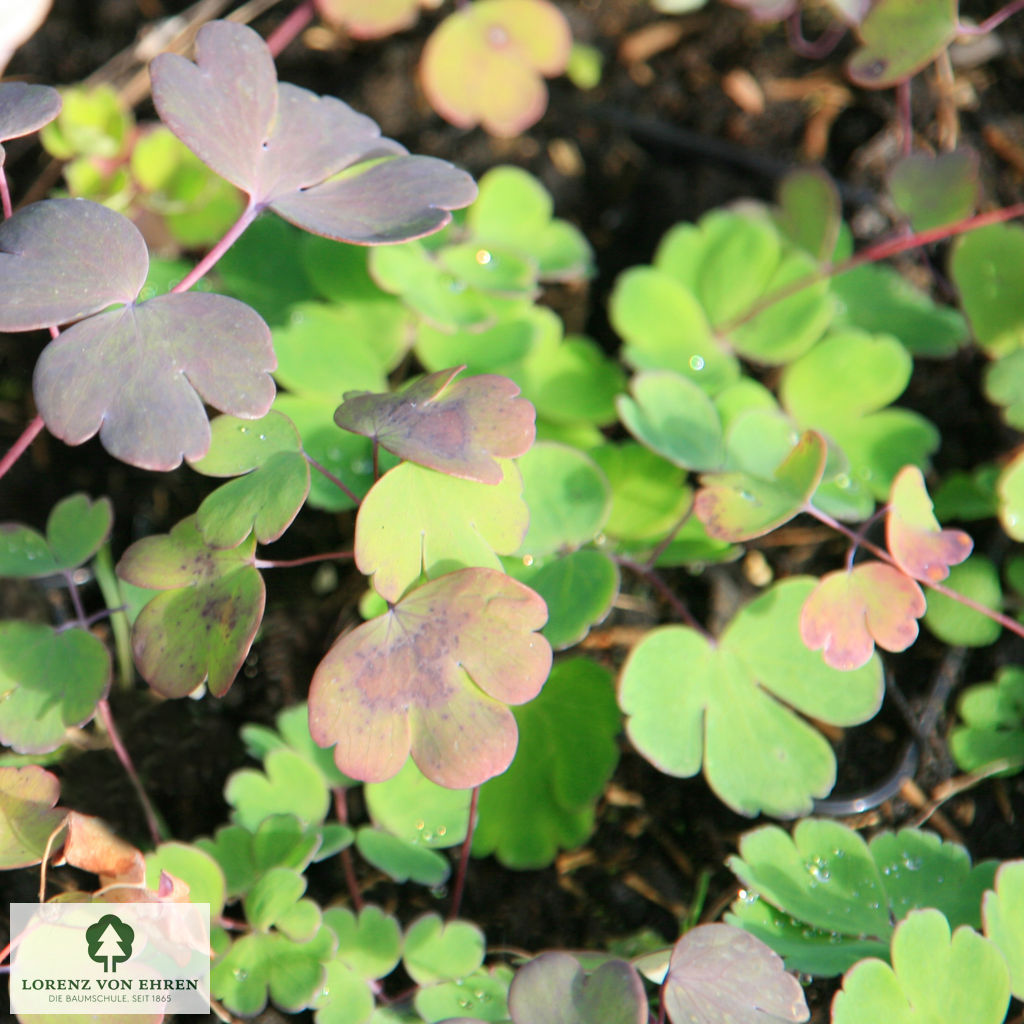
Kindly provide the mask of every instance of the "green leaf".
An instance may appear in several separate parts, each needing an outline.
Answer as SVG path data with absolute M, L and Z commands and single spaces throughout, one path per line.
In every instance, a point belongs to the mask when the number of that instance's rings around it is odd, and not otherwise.
M 242 543 L 253 532 L 260 543 L 269 543 L 279 538 L 292 522 L 304 503 L 310 489 L 310 469 L 302 452 L 299 435 L 292 424 L 280 412 L 272 411 L 260 420 L 248 421 L 226 416 L 217 417 L 211 424 L 212 442 L 210 452 L 192 465 L 198 472 L 211 476 L 239 476 L 209 495 L 199 507 L 196 521 L 203 538 L 213 547 L 230 548 Z
M 442 885 L 450 876 L 450 865 L 447 859 L 438 852 L 409 842 L 398 837 L 365 825 L 356 832 L 356 847 L 363 858 L 398 883 L 409 881 L 432 888 Z
M 867 845 L 857 832 L 833 820 L 807 819 L 797 824 L 792 837 L 774 825 L 747 832 L 740 841 L 740 854 L 727 862 L 749 891 L 733 904 L 730 920 L 745 927 L 786 957 L 788 968 L 831 976 L 840 973 L 865 956 L 886 957 L 894 923 L 916 908 L 938 906 L 954 925 L 980 925 L 980 895 L 991 882 L 996 864 L 990 861 L 972 868 L 967 850 L 934 834 L 913 829 L 880 833 Z
M 761 811 L 785 818 L 809 812 L 813 798 L 825 796 L 835 783 L 835 757 L 826 739 L 793 711 L 826 722 L 848 724 L 865 721 L 877 712 L 882 696 L 881 666 L 876 656 L 856 671 L 841 673 L 827 666 L 799 640 L 800 609 L 814 586 L 814 579 L 795 577 L 773 587 L 739 612 L 715 646 L 693 629 L 671 626 L 654 629 L 631 653 L 623 670 L 618 701 L 627 716 L 627 732 L 637 749 L 662 772 L 683 777 L 693 776 L 703 767 L 708 784 L 729 807 L 749 816 Z
M 323 776 L 307 759 L 290 749 L 277 749 L 267 754 L 265 761 L 265 773 L 252 769 L 242 769 L 232 774 L 225 787 L 225 798 L 234 809 L 233 820 L 253 832 L 264 819 L 277 814 L 292 813 L 303 822 L 318 824 L 324 821 L 329 808 L 330 798 Z
M 928 597 L 928 608 L 923 621 L 934 635 L 947 644 L 974 647 L 988 646 L 997 640 L 1003 627 L 994 620 L 943 594 L 931 592 Z M 945 585 L 954 591 L 996 611 L 1000 610 L 1003 600 L 998 571 L 993 563 L 983 556 L 975 555 L 961 564 L 952 567 Z
M 980 191 L 978 156 L 973 150 L 959 149 L 934 155 L 921 152 L 909 154 L 900 159 L 889 172 L 887 185 L 894 203 L 908 217 L 914 232 L 922 232 L 966 218 L 975 211 Z
M 1000 522 L 1008 536 L 1013 540 L 1024 541 L 1024 452 L 1019 452 L 1003 468 L 997 480 L 996 489 L 997 505 Z
M 523 482 L 523 498 L 529 510 L 529 526 L 519 548 L 519 552 L 539 557 L 567 547 L 574 548 L 593 540 L 603 527 L 610 511 L 611 497 L 609 485 L 601 470 L 587 454 L 564 444 L 543 441 L 537 443 L 518 462 Z
M 522 482 L 518 468 L 511 462 L 502 460 L 502 483 L 491 485 L 461 480 L 406 462 L 386 473 L 370 490 L 359 509 L 356 522 L 355 543 L 356 565 L 364 575 L 372 576 L 375 590 L 389 601 L 397 601 L 408 586 L 424 573 L 432 579 L 453 569 L 468 566 L 500 568 L 499 554 L 511 554 L 519 548 L 527 531 L 529 510 L 521 495 Z
M 1009 1002 L 1009 987 L 1006 963 L 995 945 L 967 927 L 958 928 L 951 938 L 949 925 L 939 910 L 917 910 L 898 926 L 892 939 L 892 967 L 876 959 L 861 961 L 844 976 L 842 989 L 835 997 L 832 1009 L 833 1024 L 859 1024 L 867 1020 L 906 1024 L 924 1020 L 938 1024 L 1001 1024 Z
M 457 1021 L 482 1021 L 505 1022 L 508 1018 L 507 996 L 513 973 L 509 967 L 497 966 L 488 970 L 481 969 L 455 981 L 441 983 L 421 988 L 415 994 L 413 1002 L 417 1012 L 425 1022 Z
M 274 867 L 259 877 L 243 902 L 247 922 L 256 930 L 265 932 L 270 930 L 298 901 L 306 890 L 306 881 L 299 872 L 284 867 Z
M 995 404 L 1001 406 L 1004 420 L 1011 426 L 1019 430 L 1024 429 L 1024 398 L 1021 397 L 1024 390 L 1024 349 L 1017 349 L 993 361 L 986 369 L 984 379 L 984 386 L 986 397 Z
M 621 421 L 635 437 L 657 453 L 680 467 L 695 470 L 713 470 L 723 467 L 724 453 L 721 422 L 715 405 L 702 389 L 686 377 L 668 370 L 644 372 L 636 375 L 630 383 L 631 396 L 622 395 L 616 400 Z
M 129 547 L 116 566 L 117 575 L 134 585 L 163 591 L 147 603 L 134 622 L 132 637 L 136 663 L 141 674 L 154 689 L 168 697 L 184 697 L 206 682 L 211 692 L 220 697 L 229 689 L 253 642 L 264 609 L 265 590 L 261 574 L 253 567 L 255 539 L 229 550 L 218 550 L 205 545 L 192 516 L 176 524 L 170 534 L 144 538 Z
M 938 57 L 956 37 L 958 26 L 956 0 L 879 0 L 871 9 L 857 29 L 863 45 L 853 54 L 847 65 L 847 73 L 856 85 L 865 88 L 888 88 L 908 79 Z
M 994 681 L 968 687 L 959 698 L 958 713 L 962 723 L 955 726 L 949 738 L 950 749 L 960 768 L 967 772 L 974 772 L 996 761 L 1006 760 L 1019 762 L 1024 756 L 1024 668 L 1016 665 L 1006 665 L 997 670 Z M 1020 771 L 1022 766 L 1017 766 L 1012 773 Z
M 538 698 L 515 711 L 521 735 L 515 758 L 507 772 L 483 785 L 479 800 L 479 820 L 473 841 L 473 853 L 478 856 L 494 853 L 502 864 L 518 869 L 543 867 L 551 863 L 560 849 L 572 848 L 584 842 L 594 828 L 594 807 L 618 760 L 616 736 L 621 725 L 608 671 L 588 660 L 577 658 L 558 663 Z
M 403 947 L 403 965 L 410 976 L 419 986 L 465 977 L 482 966 L 485 950 L 485 938 L 479 928 L 467 921 L 455 920 L 443 921 L 439 915 L 430 912 L 416 919 L 405 932 Z
M 189 884 L 189 900 L 194 903 L 209 903 L 211 919 L 217 919 L 223 911 L 226 893 L 225 875 L 215 858 L 207 852 L 196 846 L 180 842 L 165 842 L 145 856 L 147 888 L 156 891 L 161 872 L 165 871 Z
M 564 650 L 581 641 L 593 625 L 602 621 L 608 615 L 619 592 L 620 578 L 618 567 L 604 552 L 593 549 L 582 549 L 548 560 L 534 569 L 523 567 L 510 570 L 510 574 L 528 584 L 547 603 L 548 621 L 542 632 L 555 650 Z
M 502 320 L 481 330 L 440 330 L 422 321 L 417 327 L 415 349 L 419 361 L 431 372 L 458 365 L 465 365 L 470 374 L 494 372 L 510 373 L 522 386 L 523 382 L 512 370 L 536 348 L 550 350 L 560 346 L 562 335 L 562 322 L 553 311 L 544 307 L 530 307 L 520 316 Z
M 42 861 L 51 834 L 60 826 L 67 814 L 66 810 L 54 807 L 59 796 L 60 784 L 55 775 L 35 765 L 21 767 L 0 766 L 0 869 L 6 870 L 33 865 Z
M 1024 861 L 1016 860 L 1003 863 L 995 875 L 994 888 L 984 894 L 982 909 L 986 937 L 994 943 L 1005 958 L 1009 971 L 1011 992 L 1018 1000 L 1024 996 Z
M 969 321 L 975 339 L 990 356 L 999 357 L 1019 348 L 1024 342 L 1024 230 L 1017 225 L 995 224 L 965 234 L 955 243 L 949 269 L 960 295 L 961 305 Z
M 939 305 L 893 268 L 878 264 L 867 264 L 834 277 L 831 282 L 832 291 L 839 298 L 839 307 L 833 329 L 857 328 L 872 334 L 887 333 L 895 336 L 915 356 L 944 358 L 952 355 L 969 340 L 966 318 L 960 311 Z
M 107 695 L 112 676 L 110 653 L 103 642 L 84 629 L 75 628 L 59 631 L 45 624 L 13 621 L 0 622 L 0 741 L 21 753 L 37 754 L 55 750 L 66 741 L 68 729 L 80 726 L 92 719 L 97 703 Z
M 401 959 L 401 930 L 397 920 L 376 906 L 366 905 L 356 915 L 346 908 L 333 907 L 324 912 L 324 922 L 334 933 L 338 939 L 337 958 L 364 979 L 380 979 L 391 973 Z
M 113 513 L 109 499 L 101 498 L 94 502 L 83 494 L 75 494 L 56 503 L 48 518 L 45 538 L 29 527 L 16 523 L 0 523 L 0 576 L 24 578 L 40 578 L 76 568 L 93 557 L 107 539 L 112 525 Z
M 831 178 L 818 167 L 806 167 L 789 172 L 781 181 L 778 191 L 778 211 L 775 219 L 783 234 L 818 261 L 827 261 L 834 253 L 842 220 L 841 201 L 837 188 Z
M 468 822 L 470 794 L 467 790 L 448 789 L 433 782 L 422 774 L 410 759 L 394 777 L 382 782 L 366 783 L 364 792 L 367 808 L 375 825 L 411 843 L 433 848 L 446 848 L 460 843 L 465 839 Z
M 704 475 L 694 503 L 694 513 L 712 538 L 735 542 L 764 535 L 796 516 L 806 507 L 822 478 L 826 459 L 826 447 L 821 435 L 808 430 L 779 466 L 771 479 L 763 479 L 747 473 L 737 472 Z
M 323 987 L 314 1000 L 314 1019 L 317 1024 L 367 1024 L 373 1016 L 376 1000 L 370 984 L 340 960 L 332 960 L 324 965 L 325 975 Z

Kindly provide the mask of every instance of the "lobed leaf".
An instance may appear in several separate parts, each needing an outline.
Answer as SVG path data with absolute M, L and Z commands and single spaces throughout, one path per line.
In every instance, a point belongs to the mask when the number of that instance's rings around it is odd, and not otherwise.
M 915 466 L 905 466 L 893 481 L 886 523 L 886 535 L 889 552 L 901 570 L 911 576 L 922 581 L 940 582 L 949 575 L 949 567 L 964 561 L 972 550 L 973 540 L 961 530 L 941 529 L 932 511 L 932 506 L 921 471 Z
M 810 1015 L 800 983 L 786 972 L 781 958 L 766 945 L 749 933 L 728 924 L 704 924 L 687 931 L 674 945 L 664 991 L 666 1008 L 672 1024 L 761 1024 L 808 1021 Z
M 55 775 L 36 765 L 22 767 L 0 766 L 0 868 L 6 870 L 33 865 L 42 860 L 51 834 L 58 828 L 66 816 L 67 811 L 55 807 L 60 791 L 59 781 Z
M 59 92 L 50 86 L 31 84 L 24 82 L 2 82 L 0 86 L 0 168 L 4 162 L 4 141 L 21 137 L 39 129 L 56 118 L 61 108 L 62 100 Z
M 226 885 L 224 873 L 214 857 L 197 846 L 182 842 L 164 842 L 145 856 L 145 883 L 149 889 L 156 891 L 160 883 L 161 875 L 165 872 L 186 883 L 191 903 L 209 903 L 211 915 L 216 919 L 223 911 L 226 893 Z
M 483 375 L 454 380 L 464 366 L 427 375 L 396 394 L 346 393 L 333 418 L 341 428 L 372 438 L 397 456 L 459 478 L 497 485 L 504 475 L 495 457 L 513 458 L 524 454 L 532 445 L 535 434 L 533 405 L 519 396 L 519 386 L 505 376 Z
M 415 24 L 421 7 L 430 8 L 438 6 L 440 0 L 375 0 L 371 4 L 361 0 L 316 0 L 316 8 L 327 23 L 337 28 L 343 28 L 353 39 L 377 39 L 411 27 Z
M 609 960 L 588 974 L 576 958 L 565 952 L 558 951 L 540 954 L 518 970 L 509 991 L 508 1004 L 513 1024 L 643 1024 L 648 1018 L 648 1006 L 642 979 L 630 964 L 621 960 Z
M 1024 994 L 1024 860 L 1005 861 L 996 873 L 993 889 L 984 894 L 982 908 L 985 934 L 998 948 L 1005 958 L 1009 969 L 1011 994 L 1020 1000 Z
M 322 824 L 331 805 L 328 790 L 322 775 L 308 760 L 289 748 L 271 750 L 264 760 L 265 773 L 249 768 L 234 772 L 229 778 L 224 791 L 225 799 L 233 808 L 232 819 L 251 832 L 255 832 L 264 821 L 276 815 L 291 814 L 304 824 Z
M 0 523 L 0 576 L 27 578 L 40 578 L 76 568 L 91 559 L 108 538 L 112 524 L 113 512 L 109 498 L 100 498 L 94 502 L 85 494 L 74 494 L 57 502 L 48 516 L 45 538 L 31 528 L 15 523 Z
M 568 62 L 572 41 L 570 26 L 558 8 L 545 0 L 478 0 L 447 17 L 428 39 L 421 56 L 420 79 L 429 103 L 443 117 L 461 129 L 481 124 L 486 131 L 498 136 L 515 136 L 539 120 L 547 106 L 547 93 L 542 77 L 562 74 Z
M 950 263 L 950 272 L 960 296 L 961 307 L 966 315 L 976 342 L 991 356 L 1004 356 L 1020 347 L 1024 338 L 1024 231 L 1018 225 L 994 224 L 968 233 L 956 241 Z
M 1024 669 L 1017 665 L 1006 665 L 997 670 L 994 681 L 968 687 L 959 698 L 957 711 L 961 722 L 952 729 L 949 739 L 950 750 L 960 768 L 966 772 L 974 772 L 993 762 L 1001 760 L 1018 761 L 1024 754 Z
M 941 1024 L 1001 1024 L 1010 1000 L 1007 966 L 996 946 L 965 925 L 950 935 L 950 925 L 939 910 L 916 910 L 897 926 L 892 942 L 892 967 L 876 959 L 863 960 L 844 975 L 842 990 L 835 995 L 832 1007 L 833 1024 L 857 1024 L 865 1020 L 884 1020 L 893 1024 L 911 1024 L 922 1019 Z
M 167 697 L 183 697 L 205 682 L 213 694 L 221 697 L 230 687 L 251 646 L 264 610 L 265 588 L 259 572 L 253 567 L 255 539 L 234 549 L 218 550 L 205 545 L 192 516 L 178 523 L 169 533 L 139 540 L 126 551 L 115 569 L 120 577 L 133 585 L 165 591 L 150 599 L 135 620 L 131 635 L 138 670 L 152 687 Z
M 826 445 L 821 435 L 808 430 L 773 474 L 773 479 L 763 479 L 747 473 L 737 472 L 704 475 L 694 502 L 694 513 L 712 538 L 731 541 L 741 541 L 764 535 L 796 516 L 804 509 L 821 481 L 825 469 Z
M 496 570 L 462 569 L 422 585 L 385 613 L 339 638 L 315 671 L 310 692 L 310 732 L 320 746 L 336 745 L 335 763 L 345 774 L 368 781 L 380 781 L 396 774 L 410 754 L 425 776 L 441 785 L 456 789 L 477 785 L 507 768 L 515 752 L 517 729 L 513 715 L 506 705 L 523 703 L 535 696 L 548 676 L 552 654 L 546 641 L 532 632 L 542 626 L 547 615 L 542 601 L 532 591 Z
M 451 209 L 466 205 L 475 197 L 475 186 L 467 174 L 438 159 L 407 156 L 402 146 L 380 136 L 377 124 L 333 97 L 321 97 L 290 84 L 278 84 L 270 51 L 255 32 L 240 24 L 218 21 L 205 24 L 196 38 L 196 64 L 174 54 L 161 54 L 150 64 L 154 102 L 161 119 L 207 165 L 248 194 L 252 206 L 271 209 L 293 224 L 321 235 L 362 244 L 399 241 L 433 232 L 449 222 Z
M 800 631 L 805 644 L 812 650 L 822 650 L 825 662 L 834 668 L 844 670 L 859 668 L 870 659 L 876 642 L 885 650 L 899 652 L 909 647 L 918 636 L 917 619 L 924 615 L 927 605 L 923 592 L 916 582 L 896 569 L 881 562 L 867 562 L 853 568 L 830 573 L 821 579 L 801 610 Z
M 397 920 L 374 905 L 366 905 L 356 914 L 344 907 L 332 907 L 324 912 L 324 922 L 335 934 L 338 940 L 337 959 L 353 970 L 362 978 L 377 979 L 388 976 L 401 960 L 401 931 Z
M 422 986 L 445 980 L 453 980 L 472 973 L 482 965 L 485 951 L 484 935 L 477 926 L 467 921 L 455 920 L 442 921 L 440 915 L 429 913 L 421 916 L 410 925 L 404 936 L 402 961 L 406 970 L 416 983 Z
M 965 605 L 954 596 L 934 592 L 928 599 L 928 608 L 923 620 L 928 629 L 944 643 L 955 646 L 981 647 L 993 644 L 1002 633 L 1002 625 L 992 617 Z M 951 568 L 944 585 L 955 593 L 997 613 L 1004 603 L 998 568 L 988 559 L 980 555 L 973 555 L 960 564 Z
M 413 843 L 394 835 L 369 826 L 364 826 L 356 833 L 356 847 L 363 859 L 399 884 L 409 881 L 431 888 L 443 885 L 448 878 L 451 870 L 450 862 L 438 852 Z
M 889 172 L 887 184 L 894 203 L 908 218 L 914 231 L 921 232 L 966 218 L 975 211 L 980 193 L 979 166 L 978 156 L 973 150 L 959 149 L 938 154 L 913 153 L 900 159 Z

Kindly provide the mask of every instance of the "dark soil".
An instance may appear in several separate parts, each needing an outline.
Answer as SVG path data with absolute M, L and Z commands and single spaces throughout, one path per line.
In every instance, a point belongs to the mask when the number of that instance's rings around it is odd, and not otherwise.
M 863 240 L 887 228 L 882 176 L 895 113 L 892 93 L 857 93 L 843 85 L 840 50 L 822 65 L 793 55 L 780 28 L 760 27 L 738 10 L 716 3 L 701 12 L 667 22 L 639 0 L 585 0 L 563 4 L 578 39 L 600 48 L 606 67 L 600 87 L 583 94 L 563 78 L 553 82 L 546 118 L 521 138 L 503 141 L 449 127 L 429 110 L 416 86 L 415 67 L 424 38 L 442 14 L 424 14 L 416 30 L 376 43 L 328 42 L 319 31 L 289 46 L 279 61 L 280 78 L 340 97 L 373 117 L 412 151 L 442 156 L 478 175 L 497 163 L 518 163 L 540 178 L 554 195 L 558 215 L 578 223 L 593 244 L 598 270 L 587 289 L 555 291 L 551 298 L 573 331 L 586 331 L 611 350 L 618 345 L 603 312 L 612 283 L 622 268 L 648 261 L 659 238 L 672 224 L 743 197 L 769 198 L 782 171 L 815 156 L 841 182 L 850 201 L 846 212 Z M 487 860 L 471 864 L 463 914 L 483 926 L 491 944 L 524 949 L 606 947 L 646 928 L 672 942 L 693 901 L 702 872 L 711 874 L 703 919 L 718 916 L 734 892 L 734 878 L 722 865 L 751 821 L 730 814 L 697 780 L 670 780 L 626 750 L 588 847 L 545 871 L 514 874 Z M 341 627 L 353 621 L 355 593 L 314 594 L 312 569 L 274 575 L 264 631 L 239 681 L 224 700 L 157 702 L 144 691 L 114 697 L 114 710 L 149 792 L 175 836 L 186 839 L 210 833 L 227 818 L 221 792 L 226 775 L 245 762 L 237 728 L 248 721 L 270 722 L 278 709 L 303 698 L 313 668 Z M 113 463 L 94 442 L 72 452 L 44 435 L 1 485 L 0 517 L 41 525 L 54 501 L 75 490 L 112 496 L 117 514 L 114 552 L 146 533 L 162 532 L 193 511 L 203 492 L 196 476 L 186 471 L 157 476 Z M 186 3 L 155 0 L 57 0 L 46 28 L 18 53 L 7 74 L 54 84 L 78 82 L 128 46 L 153 20 L 186 9 Z M 1005 139 L 1024 141 L 1024 38 L 1015 20 L 1002 29 L 1003 53 L 978 68 L 960 73 L 976 100 L 961 112 L 963 140 L 979 151 L 987 198 L 994 205 L 1019 199 L 1022 165 L 1012 163 L 1012 149 L 992 148 L 993 128 Z M 944 437 L 939 469 L 967 468 L 1018 443 L 978 392 L 980 359 L 968 353 L 919 373 L 904 400 L 936 422 Z M 991 783 L 956 799 L 943 809 L 975 858 L 1019 856 L 1024 783 Z M 108 818 L 125 837 L 144 845 L 145 828 L 130 786 L 110 752 L 91 752 L 60 766 L 64 804 Z M 838 739 L 841 793 L 871 788 L 897 762 L 908 727 L 889 702 L 879 719 Z M 12 443 L 33 413 L 27 382 L 42 339 L 0 336 L 0 450 Z M 900 687 L 915 708 L 928 691 L 943 650 L 925 639 L 895 664 Z M 776 573 L 830 569 L 843 549 L 797 538 L 793 547 L 765 547 L 764 552 Z M 338 524 L 325 515 L 301 520 L 281 544 L 281 558 L 336 544 Z M 696 605 L 747 586 L 738 566 L 695 580 L 683 572 L 671 579 Z M 17 199 L 30 193 L 48 163 L 35 146 L 11 144 L 7 166 Z M 52 617 L 50 600 L 32 586 L 0 587 L 3 616 Z M 1007 640 L 967 658 L 962 681 L 988 679 L 994 668 L 1024 655 L 1019 641 Z M 912 100 L 922 143 L 934 145 L 939 91 L 925 75 Z M 678 37 L 643 58 L 626 57 L 656 22 L 679 25 Z M 920 781 L 924 789 L 952 773 L 940 739 L 924 759 Z M 327 903 L 345 888 L 338 867 L 312 871 L 313 895 Z M 744 110 L 722 88 L 748 75 L 767 99 L 760 113 L 753 98 Z M 864 825 L 900 825 L 911 820 L 914 810 L 898 800 L 865 817 Z M 654 597 L 627 579 L 627 589 L 650 610 L 640 618 L 651 624 L 663 613 Z M 35 876 L 25 871 L 9 883 L 12 898 L 33 899 Z M 370 898 L 397 902 L 398 888 L 366 876 Z M 839 106 L 816 151 L 821 106 L 831 97 Z M 827 1019 L 828 984 L 810 989 L 816 1020 Z M 275 7 L 255 23 L 266 35 L 283 16 Z M 602 656 L 614 667 L 625 652 L 612 648 Z M 618 612 L 607 627 L 638 616 Z

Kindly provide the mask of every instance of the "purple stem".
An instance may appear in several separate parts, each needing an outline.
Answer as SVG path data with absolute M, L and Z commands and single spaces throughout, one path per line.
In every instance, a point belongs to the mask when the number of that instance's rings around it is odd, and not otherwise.
M 307 452 L 303 452 L 306 459 L 309 464 L 326 478 L 334 484 L 352 501 L 354 505 L 359 506 L 360 502 L 359 497 L 336 476 Z
M 304 0 L 296 8 L 292 10 L 266 39 L 266 44 L 275 58 L 300 34 L 313 19 L 315 12 L 314 0 Z
M 976 26 L 965 25 L 958 21 L 957 28 L 957 34 L 961 36 L 979 36 L 989 33 L 1010 17 L 1024 8 L 1024 0 L 1014 0 Z
M 897 83 L 897 103 L 902 134 L 901 143 L 901 150 L 904 157 L 909 156 L 912 151 L 913 135 L 911 93 L 911 79 L 907 78 Z
M 260 208 L 250 198 L 240 217 L 217 243 L 175 287 L 171 289 L 171 293 L 176 294 L 187 291 L 209 272 L 244 232 L 260 212 Z
M 640 563 L 624 556 L 612 556 L 614 561 L 621 567 L 629 570 L 647 581 L 660 595 L 672 609 L 678 618 L 713 642 L 713 638 L 694 617 L 687 607 L 678 597 L 652 566 Z
M 477 819 L 477 812 L 480 787 L 476 786 L 472 788 L 467 825 L 467 833 L 460 850 L 460 856 L 453 891 L 449 916 L 450 921 L 457 918 L 460 909 L 465 886 L 471 847 Z
M 27 426 L 21 435 L 0 461 L 0 479 L 4 476 L 27 449 L 42 430 L 44 426 L 43 418 L 37 415 Z
M 358 913 L 363 909 L 363 902 L 355 872 L 350 850 L 346 847 L 340 854 L 347 886 L 354 907 Z M 348 824 L 347 794 L 343 787 L 338 787 L 333 790 L 336 816 L 342 824 Z
M 834 20 L 815 41 L 808 40 L 803 34 L 801 13 L 798 8 L 786 20 L 787 41 L 790 47 L 797 55 L 814 60 L 821 60 L 830 55 L 846 33 L 846 25 Z
M 2 164 L 0 164 L 0 202 L 4 219 L 9 219 L 12 215 L 13 211 L 9 188 L 5 173 Z
M 680 518 L 657 545 L 647 559 L 645 563 L 648 568 L 655 570 L 657 561 L 661 554 L 666 550 L 693 513 L 694 502 L 692 497 L 686 510 Z
M 284 560 L 271 560 L 255 559 L 253 563 L 254 567 L 259 569 L 287 568 L 331 560 L 350 559 L 354 557 L 354 551 L 338 551 L 306 556 L 294 559 Z

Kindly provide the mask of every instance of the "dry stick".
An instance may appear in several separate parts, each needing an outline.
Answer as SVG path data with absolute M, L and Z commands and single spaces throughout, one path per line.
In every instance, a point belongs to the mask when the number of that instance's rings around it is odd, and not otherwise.
M 454 920 L 458 915 L 464 891 L 471 846 L 477 819 L 477 811 L 480 787 L 475 785 L 471 792 L 471 797 L 467 822 L 467 832 L 461 848 L 449 915 L 449 921 Z

